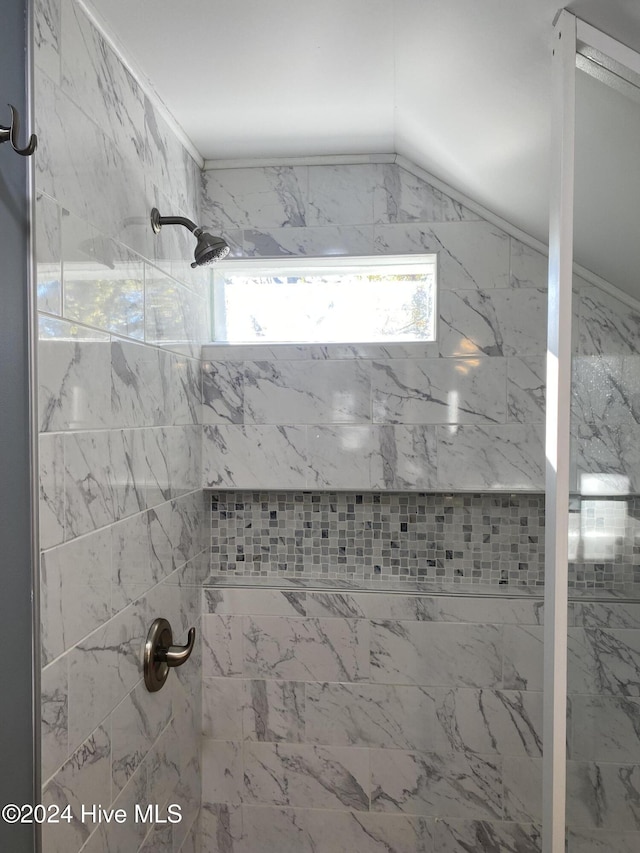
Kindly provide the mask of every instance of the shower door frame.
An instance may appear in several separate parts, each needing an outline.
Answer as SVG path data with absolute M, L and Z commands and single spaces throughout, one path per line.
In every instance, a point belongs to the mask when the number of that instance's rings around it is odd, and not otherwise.
M 546 527 L 544 647 L 543 814 L 542 853 L 565 853 L 567 756 L 566 741 L 567 697 L 569 497 L 570 493 L 570 417 L 571 413 L 572 331 L 573 230 L 575 135 L 575 88 L 578 57 L 585 56 L 637 87 L 640 81 L 640 54 L 563 9 L 554 20 L 552 71 L 553 80 L 549 244 L 546 447 Z

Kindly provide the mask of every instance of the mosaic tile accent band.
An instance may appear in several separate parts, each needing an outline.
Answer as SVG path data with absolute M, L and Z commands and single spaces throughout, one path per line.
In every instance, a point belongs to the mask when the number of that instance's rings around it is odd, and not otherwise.
M 214 574 L 252 577 L 275 577 L 311 580 L 336 580 L 380 586 L 392 581 L 535 586 L 543 583 L 544 551 L 544 498 L 540 495 L 503 496 L 475 494 L 458 495 L 405 493 L 279 492 L 220 491 L 212 493 L 212 569 Z
M 377 587 L 400 582 L 441 585 L 493 585 L 536 588 L 544 585 L 544 496 L 539 494 L 519 495 L 463 494 L 217 491 L 212 493 L 211 538 L 211 570 L 214 577 L 287 579 L 301 581 L 332 581 Z M 640 549 L 634 536 L 640 511 L 640 498 L 575 499 L 570 508 L 570 588 L 633 593 L 640 585 Z

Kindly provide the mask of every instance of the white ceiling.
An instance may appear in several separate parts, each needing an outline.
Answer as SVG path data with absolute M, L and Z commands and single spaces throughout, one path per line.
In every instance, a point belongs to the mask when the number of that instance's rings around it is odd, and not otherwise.
M 549 185 L 550 85 L 550 47 L 552 24 L 560 0 L 323 0 L 135 0 L 87 0 L 148 80 L 206 160 L 395 152 L 402 155 L 543 242 L 547 242 Z M 640 51 L 640 0 L 575 0 L 567 8 L 583 19 Z M 594 226 L 576 234 L 576 260 L 640 296 L 640 286 L 603 260 L 604 254 L 593 251 Z M 634 266 L 629 259 L 619 266 L 628 272 Z M 585 175 L 598 164 L 585 165 Z

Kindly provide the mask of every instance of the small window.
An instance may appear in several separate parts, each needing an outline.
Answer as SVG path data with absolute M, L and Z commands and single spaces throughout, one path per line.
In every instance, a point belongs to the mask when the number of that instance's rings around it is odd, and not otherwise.
M 215 268 L 213 282 L 213 337 L 215 341 L 235 343 L 307 343 L 357 343 L 427 341 L 435 341 L 436 295 L 436 254 L 346 258 L 304 258 L 252 261 L 223 261 Z

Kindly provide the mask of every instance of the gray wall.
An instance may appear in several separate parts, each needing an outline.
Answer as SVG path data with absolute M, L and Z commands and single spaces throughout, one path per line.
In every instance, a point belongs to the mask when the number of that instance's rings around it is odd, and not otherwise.
M 12 768 L 0 778 L 0 803 L 33 803 L 36 796 L 34 775 L 37 758 L 34 741 L 34 701 L 32 680 L 34 669 L 33 651 L 35 630 L 32 597 L 33 581 L 31 447 L 29 344 L 32 332 L 29 311 L 29 219 L 28 174 L 33 162 L 18 156 L 7 142 L 0 147 L 0 249 L 2 260 L 2 310 L 0 314 L 0 398 L 4 402 L 0 423 L 0 466 L 3 474 L 0 492 L 0 534 L 2 541 L 2 595 L 0 599 L 0 622 L 9 652 L 3 663 L 3 706 L 0 744 L 3 766 Z M 29 124 L 30 105 L 27 95 L 27 1 L 10 0 L 3 5 L 0 38 L 0 79 L 4 82 L 0 124 L 9 125 L 10 116 L 6 101 L 13 102 L 21 115 L 24 133 Z M 0 824 L 0 848 L 21 853 L 34 850 L 34 826 L 6 824 L 3 820 Z

